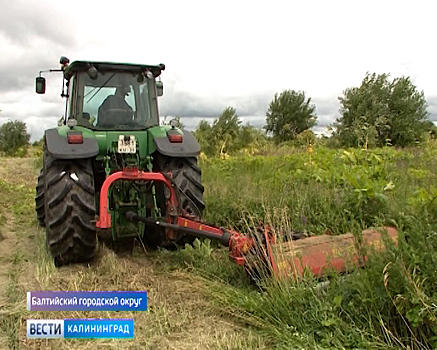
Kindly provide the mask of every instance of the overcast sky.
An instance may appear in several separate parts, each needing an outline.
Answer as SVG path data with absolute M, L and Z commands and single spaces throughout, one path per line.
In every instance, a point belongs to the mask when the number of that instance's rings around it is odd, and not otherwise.
M 58 68 L 59 56 L 66 56 L 72 61 L 82 59 L 152 64 L 165 63 L 167 68 L 163 73 L 164 95 L 160 100 L 161 116 L 180 116 L 187 128 L 194 128 L 200 119 L 217 117 L 227 105 L 234 107 L 245 122 L 260 126 L 264 125 L 266 112 L 273 95 L 287 89 L 302 90 L 315 102 L 319 125 L 331 124 L 338 116 L 338 98 L 347 87 L 359 86 L 366 73 L 390 73 L 392 77 L 409 76 L 419 90 L 423 90 L 428 102 L 432 120 L 437 120 L 436 50 L 435 28 L 437 4 L 432 1 L 285 1 L 228 0 L 214 1 L 129 1 L 104 1 L 78 0 L 67 2 L 51 0 L 0 0 L 0 123 L 17 119 L 25 121 L 33 140 L 40 138 L 46 128 L 54 127 L 63 113 L 64 107 L 60 96 L 62 79 L 59 74 L 46 75 L 48 82 L 46 95 L 34 94 L 34 79 L 42 69 Z

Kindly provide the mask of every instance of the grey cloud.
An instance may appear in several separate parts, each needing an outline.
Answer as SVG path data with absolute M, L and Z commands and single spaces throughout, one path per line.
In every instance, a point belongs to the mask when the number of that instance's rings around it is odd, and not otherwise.
M 182 117 L 187 117 L 196 116 L 206 118 L 215 118 L 219 116 L 227 106 L 235 108 L 238 115 L 242 116 L 253 115 L 265 116 L 270 101 L 273 97 L 273 94 L 269 92 L 255 93 L 241 93 L 237 96 L 231 95 L 225 91 L 219 92 L 215 92 L 211 88 L 208 92 L 198 89 L 189 92 L 184 88 L 180 86 L 182 78 L 175 73 L 171 73 L 171 75 L 165 78 L 164 96 L 160 99 L 160 105 L 161 115 L 174 115 Z
M 40 117 L 30 117 L 23 120 L 26 124 L 28 133 L 31 135 L 30 143 L 31 142 L 41 139 L 46 129 L 57 127 L 56 126 L 59 118 L 53 117 L 44 118 Z
M 52 54 L 43 53 L 42 51 L 32 53 L 32 49 L 30 48 L 26 51 L 29 56 L 35 55 L 29 59 L 24 57 L 20 57 L 19 61 L 9 61 L 3 62 L 0 58 L 0 93 L 4 94 L 8 92 L 13 92 L 26 91 L 34 93 L 35 76 L 38 76 L 39 71 L 48 69 L 59 68 L 59 58 L 64 50 L 60 45 L 52 44 Z M 60 85 L 62 81 L 58 72 L 54 74 L 58 74 L 59 86 L 59 92 L 61 88 Z M 46 77 L 50 77 L 47 73 Z
M 54 56 L 50 57 L 41 57 L 37 55 L 36 56 L 28 60 L 24 58 L 18 62 L 12 61 L 0 63 L 0 92 L 2 93 L 18 91 L 21 91 L 25 89 L 29 91 L 34 89 L 34 80 L 40 70 L 47 69 L 48 67 L 53 68 L 58 68 L 58 57 Z
M 219 96 L 218 95 L 202 96 L 182 91 L 178 92 L 170 92 L 165 95 L 160 102 L 161 115 L 175 115 L 183 117 L 190 116 L 201 116 L 205 118 L 214 118 L 219 116 L 227 106 L 235 108 L 238 115 L 242 116 L 253 115 L 265 116 L 270 101 L 272 96 L 265 94 L 256 94 L 248 96 L 242 96 L 236 97 L 223 95 Z
M 312 101 L 316 106 L 316 113 L 318 117 L 318 125 L 324 126 L 332 124 L 335 120 L 335 119 L 341 117 L 338 111 L 340 107 L 337 97 L 332 97 L 328 98 L 313 98 Z
M 74 36 L 68 35 L 73 26 L 72 17 L 68 16 L 68 7 L 61 3 L 56 7 L 44 0 L 34 1 L 15 0 L 13 1 L 2 1 L 0 16 L 0 33 L 2 33 L 13 42 L 22 45 L 30 45 L 35 38 L 41 38 L 45 40 L 57 43 L 63 43 L 68 36 L 69 40 L 69 45 L 74 45 L 75 41 L 71 39 Z M 45 51 L 47 49 L 42 47 L 40 48 Z M 29 55 L 29 60 L 33 57 Z
M 1 118 L 7 118 L 12 120 L 17 119 L 22 120 L 26 118 L 35 116 L 38 117 L 59 117 L 64 113 L 65 107 L 65 102 L 59 96 L 56 96 L 54 91 L 47 91 L 47 95 L 38 95 L 32 91 L 31 92 L 25 91 L 20 92 L 11 92 L 0 95 L 0 102 Z
M 58 60 L 60 56 L 64 55 L 77 47 L 78 42 L 74 34 L 75 28 L 71 16 L 67 16 L 64 12 L 68 11 L 65 6 L 54 7 L 45 1 L 31 1 L 16 0 L 12 1 L 2 1 L 0 16 L 0 40 L 3 50 L 0 60 L 0 92 L 16 91 L 33 88 L 33 80 L 40 70 L 51 68 L 58 68 Z
M 193 124 L 192 119 L 196 121 L 195 126 L 201 119 L 211 120 L 218 117 L 227 106 L 234 107 L 244 123 L 248 122 L 254 126 L 261 127 L 265 124 L 265 118 L 269 103 L 273 97 L 271 94 L 256 94 L 249 96 L 234 97 L 218 96 L 197 96 L 191 93 L 169 91 L 160 104 L 161 116 L 180 116 L 187 128 Z M 338 101 L 336 97 L 330 98 L 315 98 L 311 101 L 316 105 L 316 112 L 318 116 L 318 124 L 325 126 L 331 124 L 339 115 L 338 111 L 339 107 Z
M 55 117 L 58 119 L 62 116 L 64 115 L 65 110 L 65 106 L 62 102 L 58 104 L 44 104 L 41 109 L 34 115 L 35 117 L 44 118 Z M 25 117 L 29 117 L 30 112 L 29 114 Z
M 239 97 L 217 96 L 213 95 L 209 96 L 199 96 L 195 94 L 181 91 L 182 92 L 169 92 L 162 100 L 160 104 L 162 115 L 177 115 L 181 117 L 192 116 L 201 116 L 205 118 L 209 118 L 218 117 L 227 106 L 230 106 L 236 109 L 238 115 L 265 115 L 269 98 L 265 96 L 249 96 Z
M 437 96 L 430 96 L 432 97 L 427 97 L 428 107 L 428 111 L 430 114 L 429 118 L 433 121 L 437 121 Z

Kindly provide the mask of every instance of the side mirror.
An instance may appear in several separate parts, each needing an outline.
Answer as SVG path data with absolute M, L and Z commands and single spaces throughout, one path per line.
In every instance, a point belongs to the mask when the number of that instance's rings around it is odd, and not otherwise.
M 35 85 L 36 89 L 36 93 L 40 94 L 44 94 L 45 92 L 46 85 L 46 81 L 44 77 L 38 77 L 37 76 Z
M 158 81 L 157 80 L 156 85 L 157 96 L 163 96 L 163 85 L 162 81 Z

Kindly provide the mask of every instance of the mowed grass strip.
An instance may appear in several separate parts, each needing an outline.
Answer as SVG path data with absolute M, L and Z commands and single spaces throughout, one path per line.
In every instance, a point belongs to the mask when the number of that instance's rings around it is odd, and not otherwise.
M 2 158 L 2 164 L 0 168 L 0 227 L 3 239 L 0 243 L 0 281 L 3 288 L 0 293 L 0 349 L 66 349 L 77 348 L 86 349 L 103 348 L 126 349 L 247 349 L 266 348 L 265 340 L 251 329 L 245 328 L 216 312 L 212 305 L 202 292 L 206 287 L 204 279 L 187 271 L 166 267 L 166 255 L 159 252 L 144 252 L 143 247 L 136 247 L 133 256 L 119 257 L 110 249 L 100 245 L 96 260 L 90 264 L 66 266 L 59 269 L 55 268 L 51 258 L 46 249 L 44 229 L 37 225 L 34 210 L 34 189 L 39 170 L 35 166 L 35 159 Z M 26 307 L 26 292 L 32 290 L 62 290 L 66 291 L 99 290 L 146 290 L 148 294 L 148 312 L 27 312 Z M 135 339 L 126 341 L 108 340 L 31 340 L 26 338 L 26 319 L 31 318 L 126 318 L 133 317 L 135 321 Z

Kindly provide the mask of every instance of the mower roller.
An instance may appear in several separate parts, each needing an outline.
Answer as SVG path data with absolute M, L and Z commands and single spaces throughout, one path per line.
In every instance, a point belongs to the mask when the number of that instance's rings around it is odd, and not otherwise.
M 244 234 L 202 222 L 204 188 L 201 182 L 201 172 L 197 164 L 200 146 L 191 133 L 181 129 L 177 120 L 170 121 L 169 125 L 160 125 L 157 100 L 163 93 L 163 86 L 159 76 L 166 66 L 104 62 L 76 61 L 71 64 L 67 58 L 61 57 L 61 69 L 42 70 L 36 81 L 36 93 L 45 93 L 46 82 L 41 73 L 55 71 L 62 72 L 64 80 L 61 96 L 67 99 L 65 114 L 56 128 L 45 130 L 43 164 L 36 188 L 36 212 L 39 223 L 46 228 L 46 242 L 56 266 L 90 261 L 94 258 L 98 240 L 109 240 L 112 246 L 132 249 L 135 238 L 152 245 L 167 248 L 191 243 L 196 237 L 212 239 L 228 247 L 230 260 L 246 269 L 253 279 L 270 275 L 279 276 L 301 275 L 307 270 L 319 277 L 332 268 L 342 273 L 352 266 L 362 266 L 367 259 L 367 246 L 384 249 L 383 234 L 396 242 L 397 232 L 392 228 L 364 231 L 359 241 L 351 234 L 335 236 L 325 235 L 306 238 L 301 235 L 292 235 L 291 240 L 283 241 L 270 226 L 261 225 L 251 234 Z

